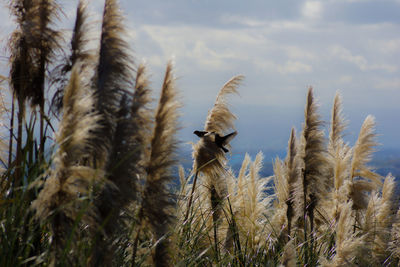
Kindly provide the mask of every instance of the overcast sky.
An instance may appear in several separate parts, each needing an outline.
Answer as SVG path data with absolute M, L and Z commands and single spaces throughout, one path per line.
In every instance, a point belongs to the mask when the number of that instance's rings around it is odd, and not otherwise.
M 365 117 L 369 114 L 376 116 L 379 141 L 386 148 L 395 147 L 400 149 L 400 74 L 400 0 L 355 0 L 293 1 L 181 0 L 169 1 L 165 0 L 141 1 L 124 0 L 120 2 L 125 17 L 128 31 L 127 40 L 131 43 L 137 63 L 146 62 L 151 74 L 152 86 L 157 98 L 159 92 L 166 63 L 170 58 L 175 60 L 177 83 L 184 102 L 181 137 L 182 141 L 197 141 L 192 131 L 202 128 L 207 112 L 212 106 L 220 87 L 235 74 L 242 74 L 246 76 L 243 85 L 239 87 L 240 95 L 231 97 L 232 108 L 238 117 L 237 126 L 238 134 L 233 144 L 237 150 L 276 149 L 285 149 L 292 125 L 300 132 L 306 95 L 308 85 L 314 87 L 316 96 L 321 106 L 320 110 L 324 120 L 329 121 L 329 114 L 335 93 L 338 89 L 343 96 L 344 112 L 351 125 L 346 132 L 348 140 L 353 143 Z M 74 7 L 78 1 L 60 1 L 69 22 L 63 24 L 67 35 L 75 15 Z M 89 2 L 93 20 L 100 24 L 103 1 L 93 0 Z M 3 7 L 0 12 L 3 24 L 0 29 L 3 34 L 13 27 L 7 11 Z

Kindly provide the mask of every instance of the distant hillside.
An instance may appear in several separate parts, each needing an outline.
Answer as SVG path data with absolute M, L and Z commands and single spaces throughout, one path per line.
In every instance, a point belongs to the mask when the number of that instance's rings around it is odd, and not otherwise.
M 400 181 L 400 149 L 382 149 L 374 154 L 374 158 L 369 165 L 374 167 L 377 173 L 385 177 L 389 172 L 395 177 L 397 181 Z M 285 150 L 278 151 L 268 150 L 262 150 L 264 157 L 264 165 L 261 173 L 264 177 L 269 176 L 273 174 L 273 166 L 272 164 L 275 158 L 278 157 L 282 159 L 287 155 Z M 234 150 L 232 154 L 228 155 L 229 163 L 234 172 L 238 173 L 242 163 L 245 153 L 249 153 L 253 159 L 259 151 L 236 151 Z M 190 170 L 192 166 L 191 150 L 187 148 L 181 150 L 179 158 L 181 163 L 186 170 Z

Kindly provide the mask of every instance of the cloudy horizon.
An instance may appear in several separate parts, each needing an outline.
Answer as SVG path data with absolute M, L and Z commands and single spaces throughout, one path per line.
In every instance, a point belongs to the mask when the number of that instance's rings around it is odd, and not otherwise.
M 219 1 L 180 0 L 170 1 L 136 1 L 122 0 L 121 4 L 128 32 L 127 38 L 134 52 L 137 64 L 145 61 L 151 74 L 151 86 L 157 99 L 166 63 L 171 59 L 175 61 L 178 88 L 181 92 L 184 105 L 182 123 L 181 140 L 185 142 L 196 141 L 193 130 L 201 128 L 221 86 L 234 75 L 243 74 L 246 78 L 239 88 L 240 96 L 231 96 L 232 108 L 238 117 L 237 128 L 239 134 L 232 144 L 240 150 L 267 149 L 285 149 L 292 125 L 300 132 L 307 89 L 311 85 L 321 106 L 320 111 L 324 120 L 329 121 L 329 114 L 335 93 L 338 89 L 343 97 L 344 113 L 349 122 L 346 139 L 353 143 L 364 118 L 369 114 L 376 116 L 378 140 L 386 148 L 400 148 L 398 139 L 400 106 L 396 103 L 400 100 L 400 34 L 400 1 L 337 0 L 317 1 Z M 66 28 L 72 28 L 77 0 L 71 1 L 59 1 L 67 18 Z M 103 1 L 89 1 L 91 20 L 100 25 Z M 0 29 L 2 34 L 10 32 L 14 26 L 12 20 L 7 20 Z M 8 10 L 1 9 L 0 15 L 9 17 Z

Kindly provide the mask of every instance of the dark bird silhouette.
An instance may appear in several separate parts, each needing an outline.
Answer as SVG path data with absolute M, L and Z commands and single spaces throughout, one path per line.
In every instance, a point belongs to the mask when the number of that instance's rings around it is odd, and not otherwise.
M 214 137 L 213 140 L 214 143 L 226 153 L 230 151 L 223 146 L 225 146 L 237 135 L 237 131 L 236 131 L 224 136 L 220 136 L 219 134 L 214 132 L 200 131 L 194 131 L 194 134 L 201 138 L 209 136 L 210 137 Z

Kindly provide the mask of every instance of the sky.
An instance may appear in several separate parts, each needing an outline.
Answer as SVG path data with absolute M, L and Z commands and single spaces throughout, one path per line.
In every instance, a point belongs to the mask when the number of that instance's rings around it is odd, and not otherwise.
M 198 141 L 192 131 L 202 129 L 208 111 L 213 105 L 216 95 L 223 84 L 235 75 L 242 74 L 246 78 L 238 89 L 240 95 L 230 97 L 231 108 L 238 118 L 236 123 L 238 134 L 233 143 L 234 151 L 285 150 L 292 125 L 300 133 L 302 125 L 307 89 L 311 85 L 320 106 L 320 112 L 328 129 L 332 102 L 337 90 L 343 96 L 344 114 L 350 125 L 345 132 L 349 144 L 354 144 L 363 121 L 369 113 L 376 117 L 378 140 L 382 145 L 381 149 L 393 148 L 400 149 L 400 56 L 400 0 L 326 0 L 322 1 L 294 0 L 269 1 L 261 0 L 248 1 L 230 0 L 153 0 L 149 1 L 121 0 L 120 5 L 125 18 L 127 33 L 125 37 L 131 46 L 137 64 L 144 62 L 150 72 L 154 98 L 158 98 L 166 65 L 169 60 L 174 60 L 178 88 L 183 102 L 180 137 L 183 142 Z M 62 18 L 61 27 L 66 37 L 70 35 L 75 13 L 76 0 L 59 1 L 65 14 Z M 15 27 L 6 8 L 0 8 L 1 23 L 0 35 L 6 35 Z M 103 1 L 91 0 L 89 6 L 93 23 L 100 28 Z

